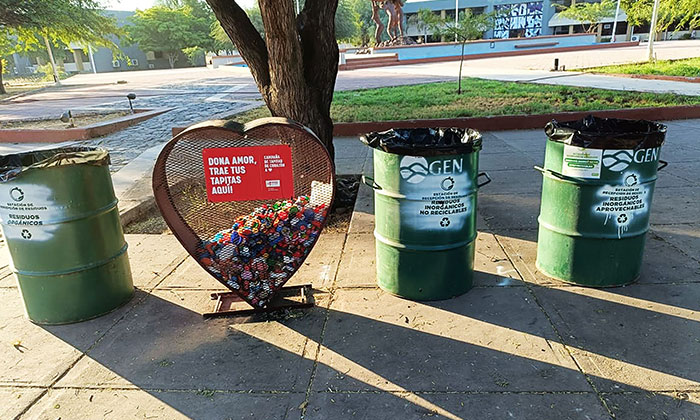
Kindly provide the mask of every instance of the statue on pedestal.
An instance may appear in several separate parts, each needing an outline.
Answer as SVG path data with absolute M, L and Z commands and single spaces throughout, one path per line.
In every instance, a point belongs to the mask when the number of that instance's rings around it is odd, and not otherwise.
M 403 5 L 402 0 L 370 0 L 372 4 L 372 20 L 376 23 L 375 38 L 375 47 L 386 46 L 416 44 L 413 40 L 404 35 L 404 22 Z M 380 14 L 382 10 L 386 12 L 389 18 L 387 27 L 384 25 L 380 18 Z M 381 39 L 385 28 L 390 40 L 382 42 Z

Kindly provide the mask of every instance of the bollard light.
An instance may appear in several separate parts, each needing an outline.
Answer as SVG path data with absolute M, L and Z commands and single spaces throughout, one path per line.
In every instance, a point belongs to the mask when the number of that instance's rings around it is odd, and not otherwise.
M 69 128 L 75 127 L 73 118 L 72 113 L 69 109 L 61 115 L 60 120 L 61 121 L 65 123 L 69 123 Z
M 129 104 L 132 115 L 134 112 L 133 106 L 132 104 L 132 100 L 136 99 L 136 95 L 134 93 L 130 93 L 126 95 L 126 96 L 129 101 Z

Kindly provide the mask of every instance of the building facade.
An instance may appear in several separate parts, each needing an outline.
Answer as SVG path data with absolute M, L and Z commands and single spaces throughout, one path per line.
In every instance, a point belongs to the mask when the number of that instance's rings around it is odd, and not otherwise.
M 420 9 L 428 9 L 446 19 L 455 19 L 456 12 L 461 13 L 470 8 L 473 14 L 486 13 L 496 13 L 496 17 L 493 27 L 484 34 L 485 39 L 527 38 L 541 36 L 580 33 L 585 32 L 586 28 L 579 22 L 559 16 L 556 6 L 561 5 L 567 6 L 571 5 L 571 0 L 551 0 L 529 1 L 505 0 L 433 0 L 409 1 L 404 6 L 404 14 L 407 20 L 406 27 L 407 34 L 420 42 L 437 42 L 442 40 L 434 37 L 425 29 L 414 23 L 412 19 Z M 626 38 L 628 33 L 626 17 L 622 11 L 618 17 L 617 34 L 617 41 Z M 612 35 L 612 17 L 600 26 L 599 38 Z
M 127 44 L 115 37 L 113 41 L 118 48 L 117 55 L 110 48 L 85 46 L 77 44 L 72 44 L 60 54 L 56 54 L 58 63 L 68 73 L 87 73 L 91 72 L 98 73 L 139 70 L 154 69 L 166 69 L 170 68 L 169 62 L 166 55 L 159 51 L 152 51 L 144 52 L 136 45 Z M 28 75 L 36 72 L 37 67 L 47 63 L 37 56 L 13 54 L 14 70 L 15 75 Z M 129 18 L 134 15 L 134 11 L 126 11 L 106 10 L 105 14 L 115 19 L 119 28 L 131 23 Z M 186 56 L 181 53 L 175 64 L 175 68 L 187 67 L 191 66 Z M 199 65 L 205 65 L 203 61 Z

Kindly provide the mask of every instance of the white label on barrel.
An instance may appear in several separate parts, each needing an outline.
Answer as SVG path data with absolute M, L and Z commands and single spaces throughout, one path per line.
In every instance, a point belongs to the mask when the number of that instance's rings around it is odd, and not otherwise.
M 62 216 L 52 199 L 52 191 L 46 187 L 15 182 L 0 183 L 0 222 L 4 227 L 3 232 L 8 239 L 29 240 L 48 240 L 52 235 L 53 228 L 45 226 L 47 222 Z
M 447 157 L 443 159 L 433 159 L 429 162 L 423 157 L 404 156 L 400 163 L 400 174 L 404 183 L 402 191 L 406 192 L 407 198 L 406 202 L 402 203 L 402 218 L 406 220 L 413 220 L 415 229 L 434 230 L 458 230 L 463 229 L 472 211 L 469 195 L 472 187 L 465 164 L 468 163 L 461 157 Z
M 583 178 L 599 179 L 601 175 L 601 164 L 603 156 L 603 149 L 591 149 L 565 145 L 564 149 L 562 167 L 562 173 L 569 176 Z
M 594 206 L 593 210 L 594 214 L 600 215 L 603 219 L 603 225 L 607 225 L 610 223 L 617 228 L 618 238 L 622 238 L 632 222 L 637 217 L 648 217 L 651 196 L 649 187 L 639 182 L 639 174 L 632 172 L 627 172 L 622 174 L 621 184 L 615 185 L 606 185 L 599 188 L 597 194 L 600 201 Z

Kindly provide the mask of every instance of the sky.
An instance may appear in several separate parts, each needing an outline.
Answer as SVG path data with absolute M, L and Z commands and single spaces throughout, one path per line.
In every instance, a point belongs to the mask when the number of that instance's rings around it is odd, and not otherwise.
M 102 0 L 101 3 L 106 6 L 106 8 L 114 10 L 127 10 L 146 9 L 154 5 L 155 0 Z M 256 4 L 256 0 L 237 0 L 235 1 L 245 9 L 249 8 Z M 417 1 L 415 0 L 407 0 L 410 1 Z
M 107 9 L 116 10 L 127 10 L 146 9 L 154 5 L 155 0 L 101 0 L 101 2 Z M 256 0 L 237 0 L 235 1 L 245 9 L 251 7 L 256 4 Z

